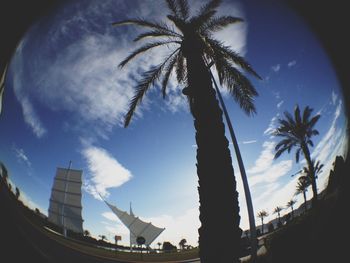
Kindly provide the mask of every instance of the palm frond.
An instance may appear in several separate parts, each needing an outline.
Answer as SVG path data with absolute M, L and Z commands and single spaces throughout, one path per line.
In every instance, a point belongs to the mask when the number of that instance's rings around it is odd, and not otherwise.
M 182 36 L 178 34 L 162 30 L 157 29 L 155 30 L 139 34 L 134 40 L 134 42 L 136 42 L 145 38 L 150 37 L 163 37 L 178 38 Z M 181 43 L 179 40 L 177 43 Z
M 180 17 L 179 10 L 177 3 L 177 1 L 175 0 L 166 0 L 166 2 L 168 6 L 168 7 L 172 13 L 172 15 L 173 15 L 179 18 Z
M 200 31 L 201 27 L 205 24 L 209 22 L 212 17 L 216 14 L 216 10 L 213 10 L 206 13 L 204 13 L 198 16 L 193 17 L 190 19 L 190 23 L 192 27 L 195 31 Z
M 301 124 L 301 119 L 299 106 L 297 104 L 294 111 L 294 113 L 295 123 L 297 124 Z
M 221 17 L 215 17 L 210 20 L 205 24 L 201 27 L 200 31 L 201 33 L 208 32 L 216 32 L 231 24 L 244 21 L 243 20 L 243 19 L 235 17 L 229 16 L 223 16 Z
M 310 129 L 313 128 L 313 127 L 317 122 L 321 116 L 322 115 L 318 115 L 314 116 L 309 122 L 308 125 Z
M 313 110 L 314 109 L 312 109 L 308 106 L 307 105 L 305 109 L 304 109 L 302 121 L 303 123 L 307 123 L 309 120 L 309 118 Z
M 238 102 L 240 106 L 248 115 L 256 113 L 256 109 L 254 103 L 254 97 L 258 95 L 257 91 L 255 89 L 251 83 L 248 78 L 247 78 L 240 72 L 235 68 L 229 64 L 226 64 L 224 69 L 223 76 L 223 82 L 233 96 L 234 100 Z
M 208 37 L 206 40 L 215 53 L 219 54 L 232 62 L 237 65 L 244 70 L 253 75 L 259 79 L 262 79 L 253 69 L 250 64 L 245 61 L 243 57 L 239 56 L 237 53 L 230 49 L 230 47 L 224 45 L 220 42 L 214 39 Z
M 281 148 L 277 151 L 276 152 L 274 156 L 274 158 L 275 160 L 279 158 L 282 154 L 283 153 L 287 150 L 287 147 L 283 147 Z
M 189 8 L 187 0 L 178 0 L 179 11 L 181 15 L 181 17 L 183 20 L 187 20 L 189 17 Z
M 166 89 L 168 82 L 169 79 L 173 69 L 178 59 L 178 56 L 180 56 L 179 52 L 180 48 L 178 48 L 167 58 L 166 63 L 169 59 L 169 62 L 166 67 L 165 70 L 165 72 L 162 83 L 162 93 L 164 99 L 166 95 Z
M 137 85 L 135 94 L 131 101 L 129 105 L 129 109 L 125 117 L 124 127 L 128 126 L 137 106 L 140 104 L 144 96 L 148 90 L 153 84 L 154 86 L 155 81 L 158 80 L 163 70 L 166 66 L 168 62 L 179 49 L 178 49 L 171 53 L 160 65 L 159 65 L 150 70 L 147 71 L 143 73 L 142 78 Z
M 212 0 L 210 1 L 206 4 L 201 7 L 197 16 L 201 16 L 199 15 L 204 14 L 216 9 L 219 7 L 222 1 L 220 0 Z
M 126 128 L 129 124 L 131 119 L 134 114 L 136 108 L 142 100 L 144 96 L 148 90 L 152 85 L 159 77 L 162 70 L 162 66 L 158 66 L 148 71 L 144 72 L 143 77 L 139 82 L 139 83 L 136 88 L 136 91 L 134 96 L 131 100 L 129 105 L 129 109 L 125 117 L 124 126 Z
M 135 25 L 143 27 L 146 27 L 154 29 L 161 30 L 170 34 L 177 34 L 178 36 L 182 36 L 168 27 L 167 24 L 148 21 L 142 18 L 137 18 L 139 19 L 129 19 L 116 22 L 112 23 L 112 26 L 134 25 Z
M 138 55 L 146 51 L 159 46 L 166 45 L 174 43 L 178 43 L 175 41 L 158 41 L 160 42 L 155 42 L 146 44 L 143 46 L 139 48 L 133 52 L 119 64 L 119 67 L 124 67 L 127 63 Z

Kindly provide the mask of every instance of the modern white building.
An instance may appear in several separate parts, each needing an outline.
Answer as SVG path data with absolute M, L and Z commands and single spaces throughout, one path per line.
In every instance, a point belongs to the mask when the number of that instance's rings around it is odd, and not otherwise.
M 66 230 L 68 229 L 79 233 L 83 233 L 82 205 L 81 200 L 82 195 L 81 190 L 82 182 L 82 178 L 83 170 L 75 170 L 70 168 L 71 164 L 68 169 L 62 168 L 57 168 L 56 174 L 53 185 L 51 195 L 49 208 L 48 213 L 48 220 L 56 225 L 60 226 L 64 229 L 64 233 L 66 236 Z

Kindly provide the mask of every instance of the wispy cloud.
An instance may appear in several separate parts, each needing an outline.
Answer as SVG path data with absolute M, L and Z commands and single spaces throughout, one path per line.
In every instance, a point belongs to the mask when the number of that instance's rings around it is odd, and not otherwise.
M 275 130 L 277 126 L 277 122 L 279 117 L 279 114 L 278 114 L 271 119 L 267 129 L 264 131 L 264 135 L 271 135 L 274 130 Z
M 22 163 L 25 163 L 28 167 L 32 167 L 30 166 L 32 165 L 28 157 L 25 153 L 23 149 L 19 148 L 16 148 L 16 146 L 13 146 L 13 149 L 14 151 L 18 161 Z
M 65 127 L 94 134 L 107 139 L 114 126 L 122 126 L 129 103 L 134 94 L 134 88 L 140 77 L 140 73 L 159 63 L 169 51 L 170 46 L 153 52 L 147 52 L 128 65 L 123 69 L 118 69 L 117 65 L 132 51 L 140 47 L 141 43 L 131 41 L 140 31 L 134 27 L 110 27 L 110 21 L 124 19 L 125 10 L 129 8 L 127 3 L 121 5 L 116 8 L 114 2 L 101 3 L 92 1 L 81 4 L 70 3 L 70 10 L 80 9 L 72 18 L 67 10 L 62 15 L 68 19 L 55 20 L 46 34 L 40 34 L 43 45 L 50 48 L 41 50 L 35 54 L 32 73 L 33 85 L 29 86 L 30 92 L 36 95 L 36 99 L 54 111 L 67 111 L 71 113 L 69 118 L 65 120 Z M 224 43 L 231 46 L 234 50 L 244 56 L 245 51 L 247 31 L 247 23 L 238 23 L 217 34 Z M 157 2 L 136 1 L 133 5 L 133 14 L 127 13 L 131 17 L 152 17 L 152 20 L 167 20 L 164 14 L 165 3 L 161 5 Z M 175 112 L 182 110 L 188 110 L 186 98 L 181 93 L 181 87 L 175 82 L 175 78 L 171 78 L 168 95 L 164 105 L 166 109 Z M 35 109 L 31 106 L 29 97 L 23 104 L 28 124 L 33 128 L 37 136 L 41 136 L 46 132 L 39 120 L 35 115 Z M 224 2 L 218 11 L 223 15 L 228 14 L 245 18 L 240 5 Z M 140 118 L 148 106 L 147 95 L 136 111 L 135 118 Z M 59 49 L 59 56 L 52 56 L 52 49 Z M 103 13 L 103 19 L 96 19 L 96 12 Z M 80 36 L 74 37 L 74 41 L 69 41 L 78 31 Z M 196 0 L 195 5 L 200 6 L 201 2 Z M 40 30 L 39 25 L 32 30 Z M 30 60 L 26 58 L 23 63 Z
M 273 161 L 274 155 L 273 151 L 275 146 L 275 143 L 271 141 L 265 141 L 262 146 L 264 148 L 263 149 L 258 158 L 255 162 L 254 166 L 248 169 L 247 172 L 251 174 L 259 173 L 263 172 L 268 169 L 271 165 Z
M 26 82 L 24 82 L 23 67 L 23 61 L 24 59 L 22 55 L 23 46 L 25 45 L 25 40 L 22 40 L 17 49 L 13 60 L 11 66 L 11 71 L 13 78 L 13 86 L 15 95 L 21 106 L 24 119 L 25 123 L 30 127 L 35 135 L 39 138 L 43 137 L 47 132 L 47 131 L 40 119 L 33 106 L 28 96 L 28 91 L 31 87 L 30 85 L 26 85 Z
M 271 67 L 271 69 L 275 72 L 276 72 L 280 71 L 281 67 L 281 66 L 282 65 L 278 64 Z
M 121 186 L 132 178 L 131 172 L 120 164 L 117 160 L 108 153 L 105 149 L 92 146 L 87 146 L 81 152 L 85 160 L 86 160 L 90 176 L 90 179 L 86 180 L 84 187 L 87 192 L 93 195 L 96 199 L 100 200 L 99 193 L 103 197 L 108 197 L 109 193 L 107 189 Z
M 280 109 L 284 102 L 284 100 L 280 101 L 277 105 L 277 108 Z
M 289 62 L 288 63 L 287 65 L 289 69 L 290 68 L 296 65 L 297 63 L 297 61 L 295 60 L 293 60 Z
M 242 144 L 252 144 L 257 142 L 257 140 L 250 140 L 246 141 L 242 141 Z
M 331 99 L 332 104 L 335 105 L 336 105 L 337 100 L 338 96 L 334 91 L 335 90 L 332 90 Z

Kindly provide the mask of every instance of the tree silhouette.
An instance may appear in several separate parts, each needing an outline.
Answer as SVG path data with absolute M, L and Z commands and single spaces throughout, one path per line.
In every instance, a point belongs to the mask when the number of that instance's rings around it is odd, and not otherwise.
M 286 151 L 289 153 L 293 149 L 291 148 L 296 148 L 296 162 L 299 163 L 300 154 L 302 153 L 306 160 L 307 164 L 313 192 L 313 205 L 317 204 L 317 191 L 315 171 L 314 166 L 312 162 L 310 153 L 309 146 L 313 147 L 313 143 L 311 137 L 320 133 L 314 128 L 316 123 L 319 119 L 321 115 L 317 115 L 311 118 L 311 114 L 313 110 L 307 106 L 304 110 L 302 117 L 300 111 L 298 104 L 294 110 L 294 118 L 288 111 L 284 112 L 284 119 L 279 119 L 279 126 L 273 133 L 273 135 L 284 138 L 276 145 L 275 150 L 276 150 L 275 159 L 277 159 L 280 155 Z
M 276 212 L 278 216 L 278 220 L 280 226 L 281 224 L 280 212 L 284 209 L 282 207 L 278 206 L 276 207 L 275 208 L 273 212 L 275 214 Z
M 296 188 L 296 192 L 295 194 L 297 195 L 302 193 L 303 194 L 304 202 L 304 208 L 305 212 L 307 211 L 307 207 L 306 196 L 307 189 L 310 185 L 311 184 L 310 179 L 308 176 L 301 176 L 298 178 L 298 182 Z
M 187 240 L 185 239 L 181 239 L 180 243 L 179 241 L 179 246 L 181 250 L 184 250 L 185 249 L 185 245 L 187 242 Z
M 20 195 L 20 191 L 18 187 L 15 188 L 15 193 L 16 199 L 19 199 Z
M 84 230 L 83 234 L 85 235 L 83 236 L 90 237 L 91 235 L 89 231 L 90 230 Z
M 99 235 L 98 238 L 99 236 L 101 241 L 106 241 L 107 239 L 108 238 L 104 235 Z
M 194 124 L 196 131 L 197 155 L 197 172 L 199 184 L 200 217 L 201 225 L 199 232 L 200 257 L 202 262 L 215 262 L 219 254 L 223 262 L 239 262 L 241 231 L 239 227 L 240 218 L 239 213 L 238 196 L 230 152 L 228 148 L 228 141 L 225 136 L 225 128 L 223 123 L 222 112 L 216 98 L 216 93 L 212 86 L 211 77 L 207 63 L 211 61 L 218 72 L 220 83 L 227 88 L 243 110 L 249 115 L 255 113 L 254 98 L 258 93 L 241 71 L 245 71 L 259 78 L 259 76 L 243 58 L 219 41 L 213 37 L 213 33 L 218 31 L 229 25 L 242 21 L 242 19 L 230 16 L 216 16 L 216 9 L 221 4 L 221 0 L 212 0 L 202 6 L 198 13 L 190 18 L 188 1 L 184 0 L 166 0 L 170 13 L 167 17 L 176 28 L 171 27 L 164 23 L 153 22 L 142 19 L 129 19 L 113 23 L 116 26 L 127 25 L 131 24 L 149 29 L 136 37 L 135 41 L 143 40 L 148 37 L 161 39 L 146 44 L 137 49 L 120 63 L 120 67 L 124 67 L 127 63 L 140 54 L 157 47 L 166 46 L 174 49 L 160 64 L 143 73 L 136 87 L 135 94 L 130 103 L 128 112 L 125 117 L 125 127 L 129 125 L 136 109 L 149 89 L 159 82 L 165 98 L 170 75 L 174 72 L 179 83 L 185 87 L 182 91 L 188 100 L 190 109 L 194 119 Z M 224 241 L 219 243 L 218 239 Z M 221 233 L 225 233 L 224 238 Z
M 287 208 L 291 208 L 292 216 L 292 220 L 294 217 L 294 207 L 293 207 L 295 203 L 296 205 L 296 200 L 292 199 L 287 203 Z
M 264 234 L 264 218 L 268 216 L 268 212 L 264 210 L 260 211 L 257 215 L 261 220 L 262 226 L 261 234 Z

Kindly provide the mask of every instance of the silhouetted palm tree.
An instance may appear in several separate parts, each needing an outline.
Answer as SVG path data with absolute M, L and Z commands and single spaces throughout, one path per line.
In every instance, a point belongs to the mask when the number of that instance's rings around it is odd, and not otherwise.
M 306 193 L 308 189 L 307 189 L 310 185 L 311 184 L 310 180 L 308 176 L 300 176 L 298 179 L 297 187 L 296 188 L 296 192 L 295 194 L 297 195 L 302 193 L 303 194 L 304 202 L 304 209 L 306 213 L 307 208 L 306 197 Z
M 104 235 L 100 235 L 97 237 L 100 237 L 100 240 L 103 241 L 107 240 L 107 237 Z
M 20 191 L 18 187 L 15 188 L 15 193 L 16 199 L 19 199 L 20 193 Z
M 185 245 L 187 242 L 187 240 L 185 239 L 181 239 L 180 243 L 179 241 L 179 246 L 181 250 L 184 250 L 185 246 Z
M 274 214 L 277 213 L 279 222 L 279 224 L 281 224 L 280 213 L 283 209 L 282 207 L 278 206 L 276 207 L 275 208 L 273 212 Z
M 264 234 L 264 218 L 268 216 L 269 215 L 267 211 L 263 210 L 261 211 L 256 215 L 261 219 L 262 225 L 262 229 L 261 233 L 262 232 L 261 234 Z
M 85 235 L 83 236 L 90 237 L 91 236 L 90 232 L 88 230 L 84 230 L 83 234 Z
M 287 208 L 291 208 L 292 212 L 292 218 L 294 218 L 294 204 L 296 204 L 296 200 L 292 199 L 287 203 Z
M 317 115 L 311 118 L 311 114 L 313 110 L 307 106 L 304 110 L 301 117 L 299 106 L 297 105 L 294 110 L 294 117 L 288 112 L 284 112 L 285 118 L 283 119 L 279 119 L 279 127 L 275 130 L 273 134 L 283 138 L 276 146 L 275 149 L 276 150 L 275 159 L 279 157 L 282 153 L 286 151 L 289 153 L 295 146 L 296 150 L 296 162 L 299 163 L 300 153 L 304 154 L 307 164 L 313 192 L 313 204 L 316 204 L 317 200 L 317 190 L 315 172 L 313 164 L 311 160 L 311 156 L 309 146 L 313 147 L 313 143 L 311 137 L 320 133 L 314 128 L 316 123 L 319 119 L 321 115 Z
M 199 232 L 200 257 L 202 262 L 216 262 L 218 254 L 224 262 L 238 262 L 241 233 L 239 226 L 240 218 L 239 213 L 238 196 L 231 158 L 222 117 L 222 112 L 217 101 L 215 91 L 212 87 L 211 76 L 206 61 L 212 61 L 218 72 L 220 82 L 228 89 L 243 110 L 248 114 L 255 114 L 254 97 L 258 95 L 255 89 L 247 78 L 242 74 L 243 70 L 259 78 L 259 76 L 243 58 L 219 41 L 213 38 L 213 33 L 229 25 L 242 21 L 242 19 L 230 16 L 215 17 L 217 7 L 221 4 L 221 0 L 212 0 L 203 6 L 197 15 L 190 17 L 188 4 L 186 0 L 166 0 L 170 13 L 167 17 L 175 26 L 176 30 L 164 23 L 152 22 L 141 19 L 130 19 L 114 23 L 116 26 L 131 24 L 147 28 L 147 32 L 140 34 L 134 41 L 142 40 L 147 37 L 160 38 L 161 40 L 146 44 L 136 50 L 120 63 L 121 68 L 138 55 L 156 47 L 166 46 L 175 48 L 162 63 L 144 72 L 136 87 L 136 92 L 131 101 L 125 120 L 125 126 L 128 126 L 137 106 L 139 105 L 147 91 L 159 81 L 161 81 L 162 94 L 165 98 L 167 85 L 172 72 L 175 72 L 178 82 L 184 86 L 183 93 L 187 96 L 194 121 L 196 132 L 197 154 L 197 172 L 199 179 L 200 218 L 201 224 Z M 223 239 L 223 233 L 225 233 L 224 242 L 216 242 Z
M 160 248 L 162 244 L 163 243 L 159 242 L 157 243 L 158 247 L 159 251 L 160 249 Z

